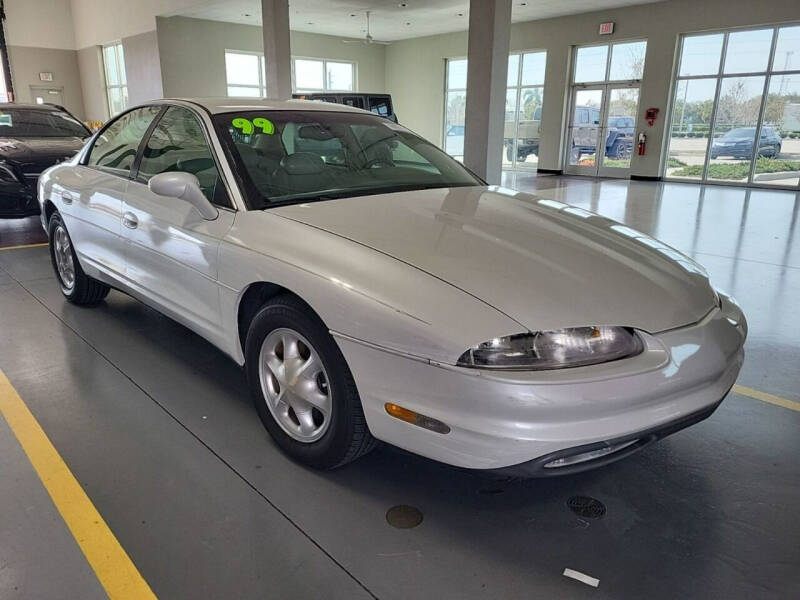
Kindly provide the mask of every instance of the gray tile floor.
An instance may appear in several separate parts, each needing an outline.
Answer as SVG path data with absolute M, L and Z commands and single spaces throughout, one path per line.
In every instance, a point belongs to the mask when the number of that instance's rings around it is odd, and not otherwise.
M 151 587 L 161 598 L 639 598 L 800 598 L 800 488 L 800 413 L 733 394 L 709 420 L 673 436 L 627 460 L 587 474 L 548 480 L 504 480 L 450 468 L 386 447 L 341 470 L 322 474 L 292 464 L 271 443 L 252 409 L 241 370 L 217 350 L 181 326 L 116 291 L 95 310 L 65 304 L 51 276 L 45 248 L 0 251 L 0 365 Z M 795 194 L 726 188 L 522 175 L 507 185 L 595 210 L 667 241 L 707 266 L 715 282 L 738 296 L 752 326 L 741 384 L 800 401 L 800 324 L 796 321 L 800 286 L 799 199 Z M 82 590 L 81 597 L 95 597 L 99 588 L 4 422 L 0 418 L 0 510 L 0 598 L 60 598 L 63 590 Z M 603 500 L 609 512 L 600 520 L 579 519 L 565 507 L 566 499 L 580 493 Z M 416 529 L 398 530 L 385 523 L 385 510 L 398 503 L 420 507 L 425 519 Z M 599 578 L 597 590 L 562 576 L 565 567 Z M 64 565 L 58 572 L 47 567 L 52 560 Z

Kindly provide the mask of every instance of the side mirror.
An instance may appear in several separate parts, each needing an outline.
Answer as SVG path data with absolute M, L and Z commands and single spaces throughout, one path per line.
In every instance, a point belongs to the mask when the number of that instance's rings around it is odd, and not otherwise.
M 205 196 L 200 188 L 199 181 L 194 174 L 183 172 L 165 172 L 153 176 L 148 183 L 149 189 L 154 193 L 161 196 L 178 198 L 186 201 L 194 206 L 205 220 L 212 220 L 218 217 L 218 211 Z

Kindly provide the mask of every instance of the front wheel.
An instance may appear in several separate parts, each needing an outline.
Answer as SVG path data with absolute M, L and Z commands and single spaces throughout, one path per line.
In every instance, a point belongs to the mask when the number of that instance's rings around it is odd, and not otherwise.
M 246 369 L 251 392 L 262 423 L 282 450 L 301 463 L 320 469 L 331 469 L 345 464 L 370 451 L 376 445 L 367 426 L 354 380 L 340 350 L 320 319 L 301 301 L 292 295 L 284 295 L 273 299 L 254 317 L 248 332 L 245 347 Z
M 74 250 L 71 239 L 64 223 L 59 213 L 55 212 L 49 220 L 49 246 L 52 265 L 62 293 L 69 302 L 79 305 L 90 306 L 96 305 L 106 297 L 110 288 L 106 285 L 86 275 L 81 267 Z

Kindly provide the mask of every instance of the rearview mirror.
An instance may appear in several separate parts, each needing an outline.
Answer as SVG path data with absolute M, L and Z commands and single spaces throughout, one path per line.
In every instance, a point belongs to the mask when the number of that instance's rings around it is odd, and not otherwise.
M 205 196 L 200 188 L 199 181 L 194 174 L 183 172 L 165 172 L 153 176 L 148 183 L 149 189 L 154 193 L 161 196 L 178 198 L 188 202 L 195 207 L 205 220 L 213 220 L 219 215 L 218 211 Z

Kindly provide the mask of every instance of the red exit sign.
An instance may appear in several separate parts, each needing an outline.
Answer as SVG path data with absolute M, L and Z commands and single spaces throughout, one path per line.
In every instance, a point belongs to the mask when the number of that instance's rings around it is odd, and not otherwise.
M 601 23 L 599 29 L 599 35 L 606 35 L 613 34 L 614 28 L 614 22 L 607 22 L 605 23 Z

